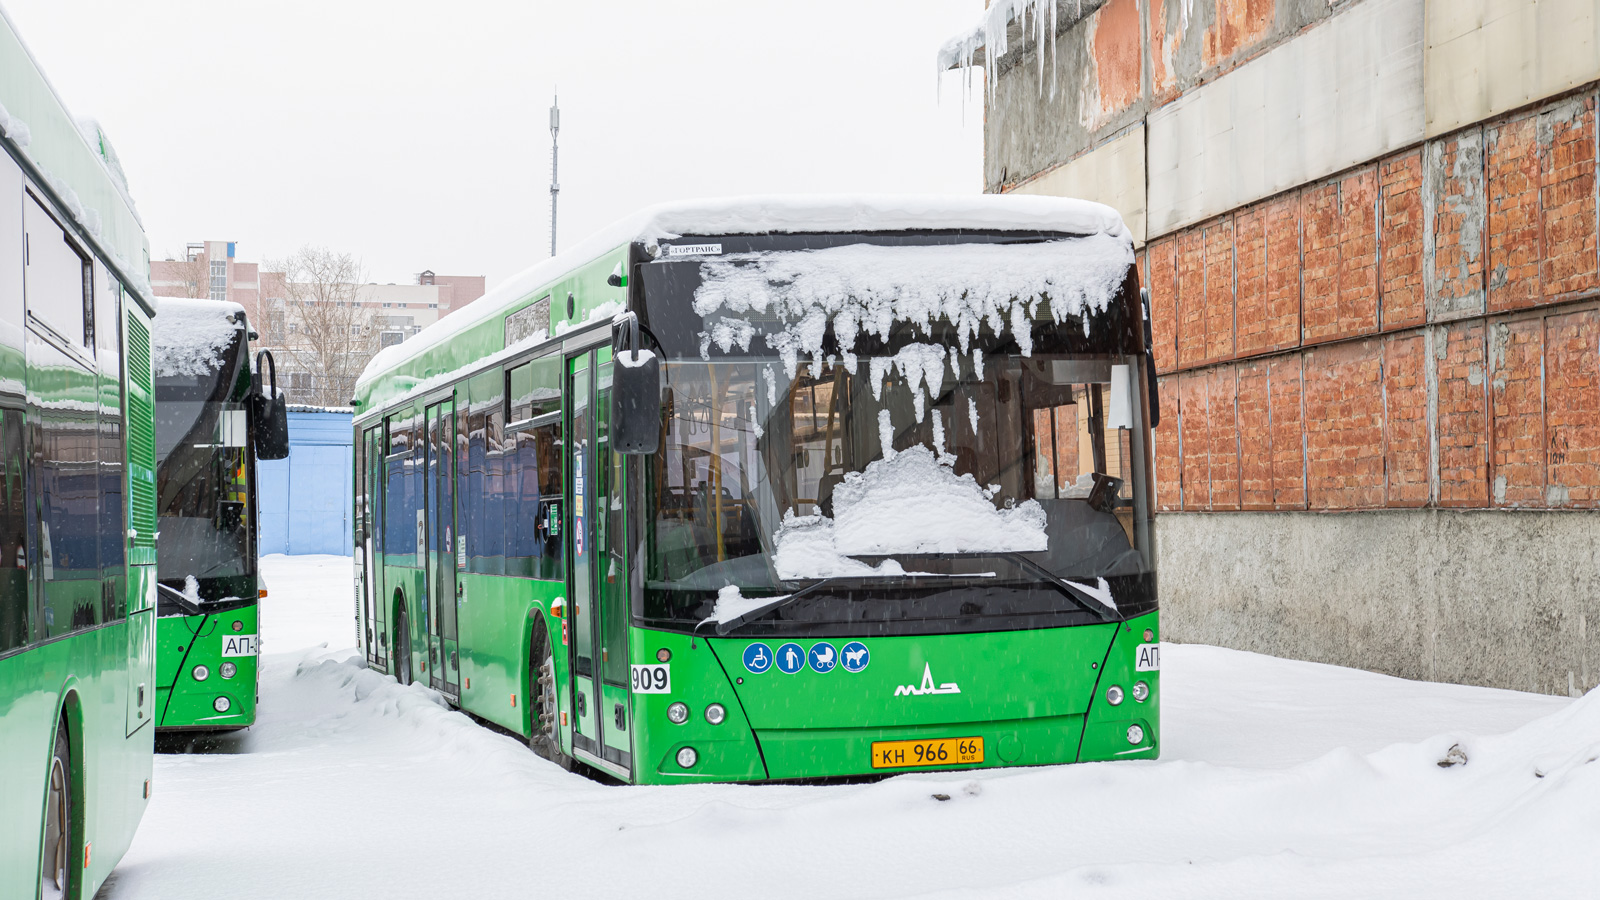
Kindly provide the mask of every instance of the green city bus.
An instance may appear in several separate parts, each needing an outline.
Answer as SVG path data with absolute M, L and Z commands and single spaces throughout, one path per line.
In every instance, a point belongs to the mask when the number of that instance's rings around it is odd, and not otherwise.
M 149 299 L 147 244 L 114 153 L 96 123 L 72 118 L 7 18 L 0 12 L 0 264 L 0 774 L 0 898 L 91 898 L 129 846 L 150 797 L 153 751 L 155 596 L 154 431 L 148 334 L 153 308 Z
M 254 723 L 258 689 L 258 607 L 264 592 L 258 579 L 257 435 L 249 405 L 256 384 L 250 357 L 251 333 L 243 307 L 226 301 L 161 297 L 152 335 L 156 418 L 158 561 L 156 723 L 159 732 L 235 731 Z
M 789 780 L 1157 756 L 1159 749 L 1159 644 L 1153 550 L 1150 430 L 1157 416 L 1147 314 L 1127 228 L 1110 208 L 1051 197 L 970 198 L 774 198 L 653 208 L 542 264 L 372 361 L 356 386 L 354 516 L 358 618 L 368 666 L 433 687 L 457 708 L 525 736 L 538 754 L 634 783 Z

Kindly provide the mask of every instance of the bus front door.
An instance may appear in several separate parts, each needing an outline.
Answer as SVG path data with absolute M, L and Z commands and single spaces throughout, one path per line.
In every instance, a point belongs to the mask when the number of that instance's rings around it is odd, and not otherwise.
M 459 700 L 460 670 L 457 627 L 457 604 L 459 597 L 457 574 L 457 537 L 455 491 L 455 400 L 447 400 L 426 407 L 426 529 L 425 578 L 430 610 L 428 618 L 428 663 L 429 685 L 455 700 Z
M 569 359 L 567 383 L 570 415 L 567 472 L 569 555 L 568 573 L 571 623 L 570 690 L 573 712 L 573 747 L 581 757 L 625 778 L 630 771 L 631 755 L 627 643 L 627 580 L 622 564 L 620 459 L 609 450 L 610 361 L 597 359 L 597 350 L 590 350 Z M 598 352 L 609 357 L 608 347 Z

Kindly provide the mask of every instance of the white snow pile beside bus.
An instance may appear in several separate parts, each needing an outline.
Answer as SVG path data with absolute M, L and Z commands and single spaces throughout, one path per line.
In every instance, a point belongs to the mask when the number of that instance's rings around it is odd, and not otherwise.
M 152 366 L 155 377 L 200 376 L 215 372 L 222 364 L 222 354 L 234 340 L 243 319 L 243 308 L 235 303 L 205 299 L 157 297 L 157 315 L 153 320 L 151 339 Z

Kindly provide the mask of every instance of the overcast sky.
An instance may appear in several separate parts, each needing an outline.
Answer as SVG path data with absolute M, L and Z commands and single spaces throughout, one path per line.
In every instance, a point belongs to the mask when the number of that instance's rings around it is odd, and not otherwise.
M 0 0 L 74 114 L 99 118 L 122 159 L 156 259 L 181 253 L 187 241 L 237 240 L 240 259 L 259 262 L 312 242 L 358 255 L 374 282 L 408 282 L 418 271 L 488 275 L 491 284 L 549 255 L 550 93 L 561 91 L 560 241 L 564 247 L 640 206 L 669 199 L 760 192 L 980 192 L 982 98 L 965 99 L 957 75 L 946 75 L 941 100 L 933 62 L 938 45 L 981 15 L 984 0 L 610 0 L 603 2 L 536 0 Z

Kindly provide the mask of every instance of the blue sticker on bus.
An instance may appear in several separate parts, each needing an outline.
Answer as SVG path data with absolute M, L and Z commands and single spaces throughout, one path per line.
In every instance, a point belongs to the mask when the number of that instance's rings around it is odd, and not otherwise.
M 770 669 L 773 661 L 772 651 L 767 644 L 760 642 L 749 644 L 745 650 L 743 656 L 743 662 L 749 672 L 756 674 L 760 674 Z
M 810 667 L 815 671 L 822 674 L 830 672 L 837 665 L 838 658 L 834 647 L 831 643 L 821 642 L 812 645 L 809 654 Z
M 786 674 L 795 674 L 803 668 L 806 660 L 806 651 L 798 644 L 790 642 L 779 647 L 776 654 L 776 663 L 778 668 Z
M 859 673 L 867 667 L 870 661 L 870 652 L 864 644 L 858 641 L 853 641 L 844 645 L 841 651 L 843 669 L 851 673 Z

